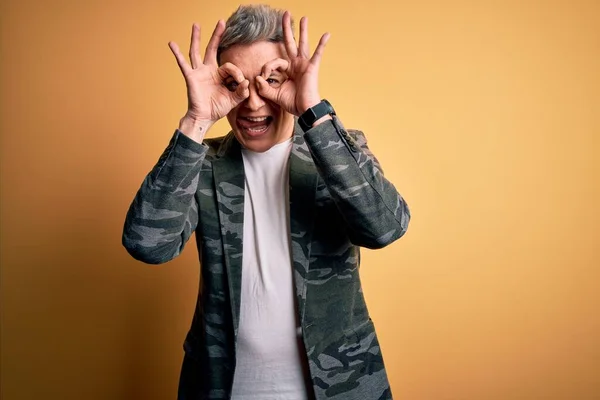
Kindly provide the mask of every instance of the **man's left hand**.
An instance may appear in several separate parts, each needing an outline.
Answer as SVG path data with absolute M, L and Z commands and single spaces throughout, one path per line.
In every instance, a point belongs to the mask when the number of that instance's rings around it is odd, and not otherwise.
M 280 58 L 271 61 L 264 65 L 260 75 L 256 79 L 258 86 L 259 94 L 263 97 L 276 103 L 290 113 L 299 116 L 309 108 L 321 102 L 318 89 L 318 74 L 321 58 L 326 44 L 330 37 L 329 33 L 323 34 L 315 51 L 311 58 L 308 43 L 308 20 L 304 16 L 300 22 L 300 42 L 296 44 L 291 26 L 291 18 L 290 13 L 285 11 L 282 22 L 285 48 L 288 56 L 288 60 Z M 279 70 L 287 75 L 287 79 L 277 87 L 272 86 L 266 81 L 274 70 Z

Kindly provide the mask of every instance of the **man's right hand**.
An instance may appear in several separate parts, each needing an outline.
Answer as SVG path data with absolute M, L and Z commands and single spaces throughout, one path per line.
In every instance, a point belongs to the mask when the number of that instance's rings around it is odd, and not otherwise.
M 249 82 L 243 75 L 240 69 L 230 63 L 226 63 L 219 67 L 217 60 L 217 51 L 220 40 L 225 28 L 225 22 L 220 20 L 217 24 L 206 49 L 204 60 L 202 60 L 199 49 L 200 39 L 200 27 L 194 23 L 192 30 L 190 49 L 189 53 L 191 64 L 187 62 L 176 43 L 169 41 L 169 46 L 175 57 L 186 81 L 188 100 L 188 110 L 180 122 L 179 130 L 187 136 L 198 142 L 202 142 L 207 130 L 217 121 L 228 114 L 235 107 L 249 96 Z

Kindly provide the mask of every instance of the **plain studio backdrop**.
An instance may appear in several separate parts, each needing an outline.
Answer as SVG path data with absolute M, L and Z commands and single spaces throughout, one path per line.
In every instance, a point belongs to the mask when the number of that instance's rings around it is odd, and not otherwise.
M 321 94 L 332 102 L 346 127 L 364 130 L 388 177 L 408 201 L 414 216 L 406 236 L 383 250 L 364 252 L 361 272 L 368 304 L 377 328 L 395 398 L 410 400 L 592 400 L 600 398 L 600 189 L 600 3 L 596 1 L 429 1 L 352 1 L 292 0 L 271 2 L 273 6 L 289 9 L 296 18 L 308 15 L 312 49 L 323 31 L 331 32 L 320 75 Z M 192 241 L 178 259 L 159 267 L 133 261 L 120 244 L 124 215 L 143 178 L 159 157 L 186 109 L 185 85 L 166 42 L 174 40 L 187 51 L 192 22 L 202 25 L 204 46 L 218 18 L 227 18 L 240 3 L 229 1 L 3 0 L 1 7 L 1 351 L 1 396 L 2 400 L 61 399 L 175 399 L 183 341 L 192 316 L 198 285 L 197 251 Z M 223 120 L 209 134 L 224 135 L 229 127 Z

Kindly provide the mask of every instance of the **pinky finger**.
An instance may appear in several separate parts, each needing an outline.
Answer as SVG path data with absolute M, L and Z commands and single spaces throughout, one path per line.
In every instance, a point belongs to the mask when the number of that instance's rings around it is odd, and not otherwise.
M 329 41 L 330 35 L 329 33 L 325 33 L 321 38 L 315 51 L 312 57 L 311 58 L 311 63 L 318 65 L 319 64 L 323 54 L 324 50 L 325 47 L 328 41 Z
M 180 50 L 178 45 L 174 42 L 169 42 L 169 46 L 176 59 L 179 66 L 183 74 L 186 75 L 191 68 L 191 67 L 188 63 L 185 58 L 182 54 Z

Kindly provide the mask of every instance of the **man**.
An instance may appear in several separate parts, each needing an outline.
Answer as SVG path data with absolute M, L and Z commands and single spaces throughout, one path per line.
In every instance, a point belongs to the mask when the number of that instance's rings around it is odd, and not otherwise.
M 185 354 L 181 373 L 179 399 L 340 399 L 349 400 L 388 399 L 392 397 L 375 331 L 367 311 L 358 275 L 359 247 L 381 248 L 405 234 L 410 216 L 407 206 L 392 184 L 385 179 L 361 132 L 345 130 L 328 102 L 322 101 L 318 91 L 318 69 L 329 34 L 323 35 L 312 57 L 309 52 L 307 19 L 301 19 L 299 44 L 294 41 L 291 15 L 265 6 L 241 6 L 225 23 L 218 21 L 202 61 L 199 52 L 200 30 L 193 25 L 189 64 L 175 43 L 169 43 L 185 79 L 188 93 L 188 109 L 166 150 L 142 184 L 128 212 L 122 242 L 133 257 L 148 263 L 163 263 L 178 255 L 194 230 L 201 259 L 200 291 L 192 324 L 184 344 Z M 226 116 L 233 131 L 223 138 L 204 139 L 213 123 Z

